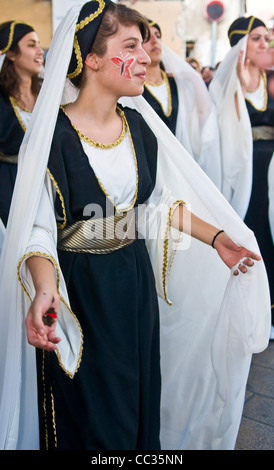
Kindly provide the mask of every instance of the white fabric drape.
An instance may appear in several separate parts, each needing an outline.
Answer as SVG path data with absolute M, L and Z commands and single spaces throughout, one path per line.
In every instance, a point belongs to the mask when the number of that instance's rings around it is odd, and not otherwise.
M 202 77 L 181 57 L 163 43 L 162 52 L 162 60 L 167 74 L 173 75 L 177 85 L 179 100 L 179 104 L 176 131 L 176 136 L 180 142 L 219 189 L 221 189 L 222 175 L 219 131 L 216 110 Z
M 240 51 L 244 49 L 244 57 L 246 52 L 247 36 L 245 36 L 233 47 L 230 50 L 218 68 L 209 87 L 209 90 L 215 104 L 217 112 L 220 131 L 222 163 L 222 192 L 232 206 L 242 219 L 244 219 L 249 203 L 252 184 L 252 162 L 253 146 L 251 126 L 245 100 L 237 73 L 236 67 Z M 235 97 L 236 93 L 239 105 L 240 119 L 237 116 L 235 104 Z
M 266 349 L 270 328 L 269 290 L 263 261 L 259 262 L 245 275 L 233 276 L 220 260 L 215 250 L 184 235 L 174 260 L 171 252 L 168 264 L 173 263 L 170 274 L 168 295 L 174 306 L 169 305 L 160 298 L 161 316 L 161 362 L 163 387 L 161 440 L 163 449 L 230 449 L 234 446 L 242 410 L 251 354 Z M 38 430 L 34 349 L 27 344 L 24 331 L 25 297 L 16 277 L 17 264 L 26 251 L 34 220 L 39 215 L 39 202 L 44 196 L 43 187 L 52 136 L 65 82 L 65 76 L 70 58 L 76 21 L 80 6 L 83 2 L 72 8 L 56 32 L 48 55 L 43 86 L 39 96 L 19 154 L 19 167 L 5 240 L 0 260 L 0 282 L 1 320 L 0 341 L 1 347 L 0 370 L 0 449 L 35 449 L 38 445 Z M 159 147 L 158 171 L 175 197 L 190 204 L 194 213 L 226 231 L 235 242 L 259 253 L 256 240 L 214 185 L 142 97 L 136 97 L 134 104 L 157 136 Z M 61 346 L 63 361 L 73 374 L 77 366 L 77 356 L 81 347 L 81 333 L 73 322 L 73 332 L 63 324 L 64 334 Z M 164 239 L 151 236 L 147 243 L 161 296 Z M 52 226 L 47 228 L 47 239 L 43 245 L 54 258 L 56 229 L 52 213 Z M 59 317 L 61 323 L 74 321 L 66 307 Z M 66 289 L 60 272 L 60 291 L 68 305 Z M 152 233 L 155 226 L 152 220 Z
M 211 248 L 192 238 L 189 246 L 187 236 L 183 235 L 183 241 L 177 250 L 170 274 L 167 297 L 174 303 L 170 306 L 160 298 L 161 326 L 161 359 L 162 381 L 161 440 L 163 449 L 213 449 L 217 450 L 234 449 L 245 395 L 245 388 L 252 353 L 260 352 L 267 347 L 270 329 L 269 289 L 264 265 L 261 261 L 245 275 L 234 277 Z M 158 171 L 162 174 L 166 186 L 171 188 L 173 196 L 182 199 L 191 205 L 191 210 L 197 215 L 223 229 L 238 244 L 260 252 L 253 234 L 245 225 L 218 190 L 145 101 L 140 97 L 132 98 L 134 104 L 157 136 L 160 150 Z M 160 243 L 151 237 L 147 243 L 154 268 L 161 266 L 162 250 L 155 246 Z M 159 269 L 155 269 L 156 284 L 161 285 L 163 276 Z
M 65 81 L 65 75 L 70 59 L 76 22 L 79 12 L 79 2 L 69 13 L 61 28 L 57 30 L 52 43 L 52 47 L 47 56 L 47 72 L 44 79 L 44 83 L 39 95 L 19 153 L 18 172 L 16 180 L 4 244 L 1 252 L 0 269 L 1 328 L 0 333 L 1 356 L 0 361 L 0 383 L 1 387 L 0 404 L 0 449 L 34 449 L 38 447 L 38 418 L 36 402 L 36 389 L 35 354 L 34 348 L 29 346 L 26 339 L 24 324 L 25 304 L 25 295 L 18 282 L 16 273 L 18 263 L 26 249 L 41 195 L 51 142 Z M 48 89 L 54 90 L 53 95 L 48 94 Z
M 243 93 L 237 73 L 236 67 L 240 51 L 243 50 L 244 54 L 243 60 L 245 60 L 247 41 L 247 34 L 230 50 L 220 65 L 209 87 L 210 93 L 216 106 L 220 131 L 222 163 L 222 192 L 232 206 L 242 219 L 245 217 L 248 207 L 251 194 L 253 170 L 253 149 L 252 128 Z M 269 205 L 270 223 L 273 236 L 273 198 L 274 192 L 273 163 L 273 157 L 268 172 Z M 256 92 L 250 93 L 246 96 L 258 109 L 262 109 L 265 102 L 265 85 L 263 80 L 261 80 L 260 86 Z M 235 106 L 235 94 L 237 94 L 240 115 L 240 119 L 238 119 Z

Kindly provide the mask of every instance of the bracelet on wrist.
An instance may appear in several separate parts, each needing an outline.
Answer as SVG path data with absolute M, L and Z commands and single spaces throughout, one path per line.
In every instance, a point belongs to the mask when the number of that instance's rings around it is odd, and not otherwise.
M 211 245 L 214 249 L 215 248 L 214 245 L 216 238 L 222 233 L 224 233 L 224 230 L 221 230 L 217 232 L 213 238 Z

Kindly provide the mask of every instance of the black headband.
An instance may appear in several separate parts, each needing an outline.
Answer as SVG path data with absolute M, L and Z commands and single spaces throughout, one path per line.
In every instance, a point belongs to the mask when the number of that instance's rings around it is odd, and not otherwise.
M 238 43 L 240 39 L 242 39 L 245 35 L 249 34 L 252 30 L 260 26 L 266 27 L 265 23 L 259 19 L 253 16 L 251 16 L 247 18 L 245 17 L 241 17 L 235 20 L 231 25 L 228 31 L 228 35 L 230 43 L 232 47 Z
M 0 31 L 0 51 L 5 54 L 9 50 L 15 45 L 27 34 L 34 31 L 33 27 L 23 22 L 15 21 L 9 21 Z
M 85 3 L 79 14 L 75 31 L 73 50 L 67 76 L 76 85 L 83 70 L 83 66 L 85 59 L 90 51 L 92 45 L 94 41 L 102 20 L 105 9 L 108 5 L 112 3 L 111 0 L 92 0 Z

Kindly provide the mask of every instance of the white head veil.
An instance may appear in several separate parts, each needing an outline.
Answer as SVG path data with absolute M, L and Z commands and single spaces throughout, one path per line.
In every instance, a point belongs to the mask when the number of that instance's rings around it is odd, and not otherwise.
M 248 35 L 245 35 L 236 45 L 231 48 L 217 70 L 211 83 L 209 89 L 217 110 L 218 119 L 220 130 L 222 165 L 222 192 L 240 217 L 244 219 L 247 211 L 251 194 L 253 170 L 253 147 L 252 128 L 244 97 L 236 69 L 240 51 L 244 51 L 243 62 L 245 59 Z M 274 240 L 274 224 L 273 217 L 274 193 L 273 162 L 272 160 L 268 173 L 269 201 L 269 217 L 273 240 Z M 236 113 L 234 97 L 237 94 L 240 117 L 239 120 Z
M 193 69 L 186 61 L 165 45 L 163 45 L 162 54 L 162 59 L 166 73 L 173 75 L 177 84 L 179 99 L 178 119 L 177 121 L 176 136 L 186 149 L 194 158 L 199 165 L 219 189 L 221 189 L 221 164 L 220 149 L 219 132 L 216 111 L 206 86 L 200 74 Z
M 227 199 L 238 214 L 244 219 L 248 206 L 250 198 L 252 183 L 252 164 L 253 144 L 251 127 L 248 113 L 236 68 L 240 51 L 244 50 L 244 61 L 246 52 L 247 34 L 233 47 L 230 50 L 218 68 L 209 87 L 210 93 L 216 106 L 220 131 L 222 163 L 222 192 Z M 235 106 L 235 94 L 237 94 L 240 115 L 240 119 L 238 119 Z
M 16 274 L 18 262 L 24 254 L 38 207 L 42 191 L 52 137 L 62 95 L 72 48 L 74 33 L 80 7 L 85 2 L 81 1 L 73 7 L 62 24 L 57 30 L 52 42 L 52 46 L 47 56 L 46 71 L 43 84 L 19 153 L 18 172 L 0 262 L 0 280 L 1 316 L 2 326 L 0 332 L 1 355 L 0 360 L 0 383 L 1 387 L 0 404 L 0 449 L 34 449 L 38 447 L 37 407 L 35 406 L 36 396 L 35 350 L 27 344 L 24 328 L 24 322 L 25 300 L 23 290 L 19 288 Z M 29 429 L 35 429 L 34 434 L 29 433 Z M 53 91 L 50 97 L 49 89 Z
M 211 248 L 193 239 L 188 250 L 179 249 L 170 272 L 169 295 L 173 303 L 173 308 L 160 299 L 161 314 L 162 417 L 161 437 L 163 449 L 222 449 L 233 448 L 240 422 L 245 393 L 245 387 L 252 353 L 262 351 L 268 344 L 270 325 L 269 293 L 267 279 L 263 262 L 259 262 L 245 275 L 234 277 Z M 80 7 L 85 2 L 81 2 L 71 9 L 56 31 L 47 58 L 44 82 L 20 151 L 18 172 L 0 264 L 1 329 L 0 334 L 1 353 L 0 364 L 0 449 L 34 449 L 38 447 L 38 423 L 36 403 L 35 350 L 27 344 L 24 331 L 25 301 L 23 292 L 16 278 L 17 264 L 24 255 L 42 192 L 52 137 L 65 83 L 66 73 L 71 55 L 75 26 Z M 256 240 L 214 185 L 142 97 L 136 97 L 133 102 L 157 137 L 159 146 L 159 171 L 175 196 L 190 203 L 194 213 L 224 229 L 235 242 L 259 253 Z M 148 246 L 158 286 L 162 281 L 163 251 L 157 251 L 157 240 L 150 239 Z M 64 339 L 64 347 L 79 348 L 80 337 L 69 331 Z M 76 365 L 73 359 L 77 353 L 74 349 L 67 356 L 68 368 L 75 372 Z M 48 234 L 54 239 L 56 235 L 55 220 L 52 216 L 52 227 L 48 227 Z M 67 301 L 66 290 L 61 278 L 60 290 Z M 70 99 L 74 88 L 66 86 Z M 78 326 L 73 324 L 73 333 Z

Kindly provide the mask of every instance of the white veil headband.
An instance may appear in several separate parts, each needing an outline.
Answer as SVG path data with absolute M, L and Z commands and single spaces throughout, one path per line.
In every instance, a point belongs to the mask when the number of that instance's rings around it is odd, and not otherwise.
M 237 75 L 236 67 L 240 51 L 244 49 L 244 57 L 246 52 L 247 34 L 233 47 L 230 50 L 218 68 L 209 87 L 209 90 L 215 104 L 217 112 L 219 124 L 221 143 L 222 167 L 222 192 L 227 199 L 238 214 L 244 219 L 249 203 L 251 193 L 252 181 L 252 162 L 253 146 L 252 133 L 250 121 L 239 79 Z M 240 121 L 237 117 L 234 98 L 237 92 L 240 114 Z
M 174 303 L 171 307 L 160 299 L 161 319 L 161 367 L 162 371 L 161 440 L 163 449 L 232 449 L 235 443 L 245 396 L 245 388 L 252 353 L 264 350 L 268 343 L 270 327 L 270 302 L 267 278 L 263 262 L 259 262 L 246 274 L 235 277 L 221 261 L 215 250 L 193 239 L 188 250 L 178 250 L 170 275 L 169 296 Z M 71 53 L 75 27 L 79 11 L 84 2 L 80 2 L 71 9 L 56 31 L 47 58 L 44 81 L 19 153 L 18 173 L 0 263 L 0 285 L 1 319 L 0 342 L 1 347 L 0 368 L 0 449 L 38 449 L 38 419 L 36 395 L 35 349 L 27 344 L 24 328 L 24 320 L 26 312 L 26 299 L 17 279 L 17 266 L 26 249 L 42 193 L 52 138 L 64 87 L 71 101 L 74 90 L 65 80 Z M 135 97 L 134 104 L 158 138 L 159 158 L 158 166 L 173 194 L 191 204 L 194 213 L 224 229 L 236 243 L 259 253 L 258 246 L 252 232 L 247 228 L 215 186 L 142 97 Z M 148 240 L 148 246 L 157 282 L 161 282 L 162 271 L 155 268 L 163 257 L 163 253 L 157 253 L 154 240 Z M 64 348 L 71 346 L 81 338 L 72 337 L 69 330 L 64 338 Z M 74 373 L 77 364 L 69 359 L 75 354 L 74 349 L 68 356 L 68 365 Z M 64 284 L 61 279 L 61 293 L 68 302 Z M 54 237 L 56 228 L 49 227 L 48 233 Z

